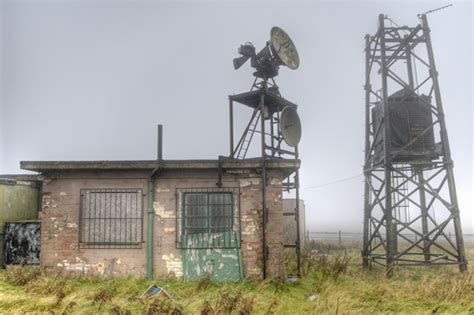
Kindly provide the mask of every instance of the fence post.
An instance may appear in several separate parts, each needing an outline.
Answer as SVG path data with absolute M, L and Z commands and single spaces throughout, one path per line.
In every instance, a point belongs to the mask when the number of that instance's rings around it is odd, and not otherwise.
M 342 238 L 341 233 L 342 235 L 341 230 L 339 230 L 339 246 L 343 245 L 342 244 Z

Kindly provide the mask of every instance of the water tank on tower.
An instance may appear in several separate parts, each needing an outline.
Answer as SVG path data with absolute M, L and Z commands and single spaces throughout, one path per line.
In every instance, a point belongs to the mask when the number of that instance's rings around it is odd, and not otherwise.
M 430 161 L 439 157 L 440 153 L 435 144 L 433 125 L 433 119 L 431 111 L 431 97 L 424 95 L 418 95 L 404 88 L 388 97 L 390 135 L 391 141 L 392 162 L 397 163 L 422 163 L 426 161 Z M 373 134 L 376 136 L 374 142 L 374 164 L 383 163 L 384 155 L 383 130 L 377 131 L 383 116 L 383 103 L 379 102 L 372 110 L 372 120 L 374 123 L 372 127 Z

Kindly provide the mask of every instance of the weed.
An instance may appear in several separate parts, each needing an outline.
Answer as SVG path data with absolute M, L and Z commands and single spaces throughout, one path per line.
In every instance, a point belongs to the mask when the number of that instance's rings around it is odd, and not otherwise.
M 144 302 L 142 297 L 135 295 L 133 295 L 127 298 L 129 299 L 126 299 L 130 302 L 138 302 L 142 303 Z
M 5 274 L 5 281 L 10 284 L 18 286 L 24 286 L 24 285 L 40 276 L 41 272 L 39 268 L 33 267 L 13 266 L 15 267 L 8 268 Z
M 270 303 L 268 308 L 266 314 L 274 314 L 276 313 L 276 309 L 279 303 L 278 304 L 278 300 L 279 299 L 275 298 L 273 299 L 272 299 L 271 303 Z
M 62 302 L 63 298 L 64 299 L 66 295 L 61 289 L 56 296 L 57 300 L 56 301 L 56 306 L 59 306 Z
M 331 269 L 334 279 L 337 279 L 341 274 L 346 273 L 347 269 L 349 263 L 351 258 L 345 254 L 341 256 L 336 256 L 334 261 L 331 266 Z
M 183 309 L 182 305 L 173 301 L 169 299 L 165 299 L 155 298 L 148 306 L 144 314 L 147 315 L 159 315 L 164 314 L 175 315 L 179 315 L 183 314 Z
M 217 297 L 215 309 L 217 314 L 224 313 L 230 313 L 234 310 L 236 310 L 239 303 L 242 298 L 242 290 L 239 290 L 236 295 L 225 292 L 219 292 L 218 299 Z
M 242 315 L 248 315 L 252 314 L 255 302 L 255 297 L 253 296 L 251 297 L 247 297 L 243 299 L 242 298 L 239 314 Z
M 202 277 L 204 278 L 200 278 L 197 283 L 197 288 L 200 292 L 201 291 L 205 290 L 209 288 L 211 284 L 211 280 L 210 277 Z
M 75 301 L 71 301 L 71 302 L 67 304 L 67 305 L 62 313 L 62 315 L 66 315 L 71 313 L 73 309 L 77 304 Z
M 118 305 L 113 305 L 110 310 L 109 313 L 109 315 L 130 315 L 132 314 L 130 310 L 124 309 L 122 308 Z
M 215 313 L 215 312 L 212 306 L 208 300 L 204 301 L 202 308 L 200 312 L 201 315 L 214 315 Z
M 38 275 L 30 277 L 27 273 L 32 271 L 26 268 L 14 272 L 22 274 L 20 281 L 13 281 L 10 273 L 10 282 L 6 281 L 8 271 L 0 270 L 0 314 L 46 313 L 53 311 L 58 315 L 111 313 L 115 315 L 136 314 L 197 314 L 210 315 L 239 314 L 337 314 L 426 314 L 432 312 L 438 314 L 474 314 L 474 302 L 472 298 L 474 290 L 474 268 L 472 264 L 468 266 L 469 272 L 461 274 L 452 266 L 442 267 L 396 268 L 392 278 L 385 278 L 385 269 L 374 265 L 371 271 L 362 271 L 360 250 L 335 250 L 332 245 L 329 256 L 317 250 L 305 252 L 303 260 L 303 276 L 291 284 L 267 280 L 263 281 L 246 280 L 236 283 L 205 281 L 186 282 L 177 279 L 159 278 L 152 281 L 130 278 L 118 278 L 111 281 L 93 277 L 69 277 Z M 179 303 L 163 296 L 141 299 L 140 295 L 155 282 L 165 288 Z M 467 242 L 468 260 L 474 261 L 474 242 Z M 308 299 L 315 294 L 317 299 Z
M 57 295 L 61 292 L 65 293 L 64 289 L 67 282 L 67 278 L 62 277 L 57 274 L 54 278 L 48 277 L 38 277 L 33 280 L 28 282 L 25 287 L 26 292 L 36 296 L 40 296 Z
M 111 301 L 113 297 L 113 293 L 109 290 L 101 290 L 94 295 L 93 300 L 94 303 L 105 303 Z

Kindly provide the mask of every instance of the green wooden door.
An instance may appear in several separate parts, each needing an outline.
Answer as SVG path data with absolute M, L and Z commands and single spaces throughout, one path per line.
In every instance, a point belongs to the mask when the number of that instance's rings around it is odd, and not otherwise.
M 184 276 L 186 280 L 207 277 L 217 281 L 232 280 L 239 280 L 243 278 L 242 258 L 240 248 L 240 235 L 238 225 L 238 216 L 236 216 L 236 206 L 234 193 L 222 191 L 219 192 L 214 191 L 210 192 L 187 192 L 182 194 L 181 204 L 182 208 L 181 240 Z
M 185 279 L 193 279 L 207 277 L 213 280 L 222 281 L 235 281 L 243 278 L 241 251 L 238 247 L 239 242 L 238 233 L 220 233 L 211 235 L 197 234 L 185 236 L 187 247 L 183 249 L 183 263 Z M 226 237 L 231 239 L 227 242 L 233 246 L 226 248 L 193 248 L 205 238 L 210 238 L 214 241 L 220 242 Z

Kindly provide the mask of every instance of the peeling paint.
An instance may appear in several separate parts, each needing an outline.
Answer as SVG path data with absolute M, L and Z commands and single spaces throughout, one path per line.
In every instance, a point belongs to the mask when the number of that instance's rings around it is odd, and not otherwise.
M 168 255 L 162 255 L 162 259 L 165 261 L 166 267 L 168 273 L 174 273 L 177 277 L 181 277 L 183 274 L 182 261 L 180 257 L 177 257 L 173 255 L 175 254 L 170 254 Z
M 105 273 L 105 263 L 101 262 L 91 264 L 84 260 L 79 257 L 75 257 L 75 262 L 71 262 L 67 260 L 62 260 L 62 262 L 56 264 L 56 266 L 70 272 L 78 272 L 86 274 L 90 273 L 98 274 L 102 277 Z
M 238 257 L 237 255 L 226 254 L 228 255 L 222 254 L 222 258 L 225 258 L 236 259 L 237 261 Z
M 162 203 L 158 202 L 154 202 L 153 205 L 154 210 L 155 214 L 163 218 L 175 218 L 175 216 L 174 211 L 170 211 L 166 210 L 164 205 Z
M 159 186 L 156 190 L 157 193 L 165 193 L 170 192 L 170 189 L 164 188 L 159 188 Z
M 77 228 L 78 226 L 76 223 L 72 222 L 68 222 L 67 225 L 68 228 Z
M 240 187 L 246 187 L 254 185 L 260 185 L 260 179 L 258 178 L 249 178 L 247 179 L 241 179 L 240 182 Z
M 91 266 L 89 264 L 82 260 L 78 257 L 76 257 L 76 261 L 75 263 L 71 263 L 67 260 L 63 260 L 62 263 L 63 264 L 59 263 L 56 265 L 63 268 L 67 271 L 77 271 L 81 272 L 86 273 L 90 270 Z
M 249 221 L 245 226 L 245 228 L 241 231 L 242 235 L 254 235 L 258 228 L 255 221 Z
M 68 195 L 64 192 L 60 192 L 59 196 L 60 195 L 61 196 L 65 196 Z
M 174 228 L 165 228 L 164 231 L 166 234 L 174 234 L 174 233 L 176 229 Z
M 278 178 L 272 178 L 270 182 L 271 185 L 281 185 L 282 183 L 282 181 Z

